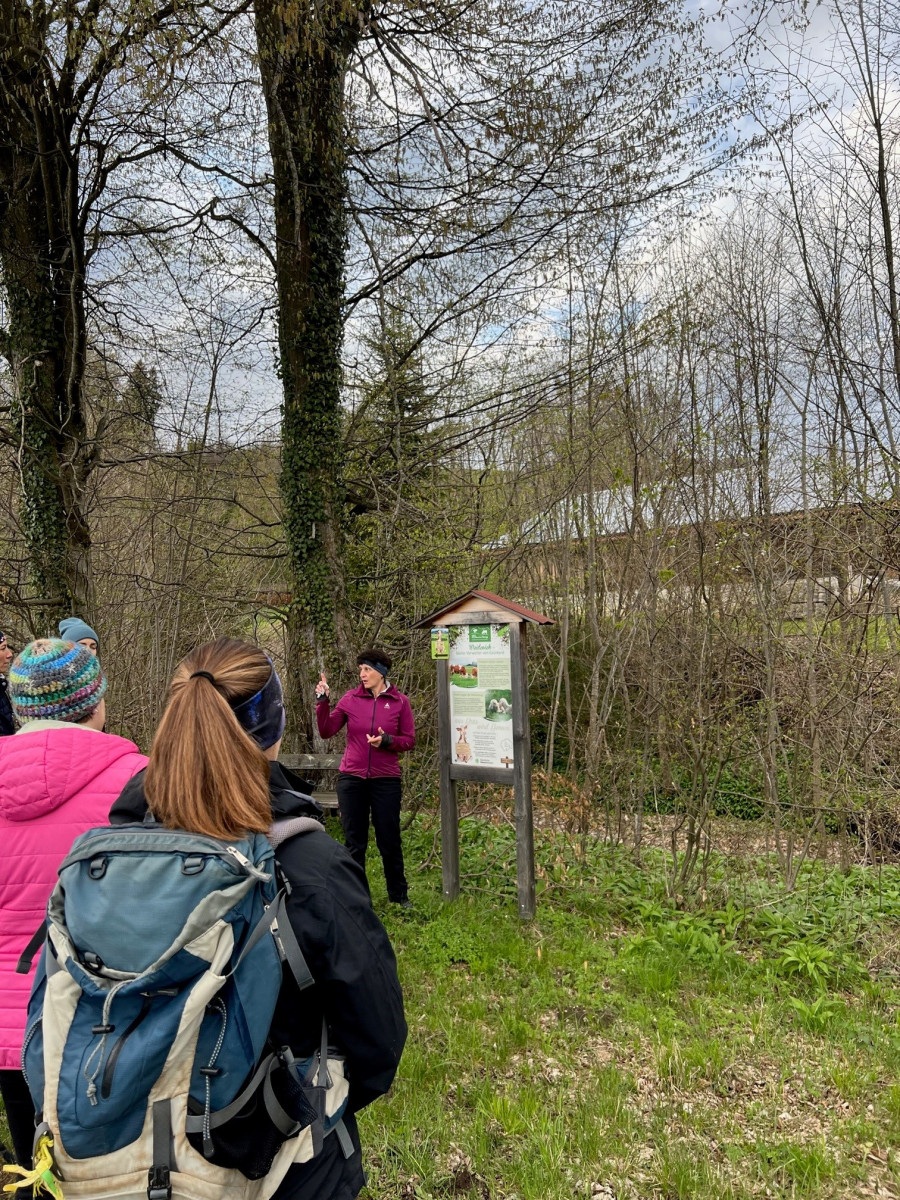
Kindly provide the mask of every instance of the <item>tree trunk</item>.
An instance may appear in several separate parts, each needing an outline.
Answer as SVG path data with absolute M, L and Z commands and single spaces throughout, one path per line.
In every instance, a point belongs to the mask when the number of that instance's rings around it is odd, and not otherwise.
M 68 114 L 47 91 L 37 66 L 26 56 L 17 36 L 6 36 L 0 60 L 0 258 L 8 318 L 1 349 L 11 368 L 13 388 L 10 434 L 16 448 L 21 487 L 20 505 L 33 589 L 32 633 L 43 633 L 60 616 L 75 608 L 89 617 L 92 605 L 90 556 L 91 541 L 83 496 L 92 465 L 83 404 L 85 349 L 84 281 L 84 238 L 78 212 L 77 164 L 70 151 Z
M 312 730 L 309 715 L 302 721 L 316 670 L 347 659 L 351 644 L 347 618 L 342 553 L 341 361 L 346 233 L 344 83 L 348 58 L 360 35 L 361 9 L 355 4 L 333 0 L 307 5 L 255 0 L 255 23 L 273 166 L 280 365 L 283 389 L 282 462 L 281 489 L 292 601 L 288 625 L 288 688 L 295 732 L 306 742 Z

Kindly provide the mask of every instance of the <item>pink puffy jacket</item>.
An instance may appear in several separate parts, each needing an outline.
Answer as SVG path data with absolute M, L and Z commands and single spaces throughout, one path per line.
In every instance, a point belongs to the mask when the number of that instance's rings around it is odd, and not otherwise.
M 14 973 L 18 958 L 45 917 L 46 905 L 57 878 L 57 869 L 76 837 L 92 826 L 108 824 L 108 811 L 128 780 L 146 765 L 147 759 L 126 739 L 80 726 L 37 722 L 14 735 L 0 738 L 0 1069 L 20 1069 L 20 1056 L 31 977 Z

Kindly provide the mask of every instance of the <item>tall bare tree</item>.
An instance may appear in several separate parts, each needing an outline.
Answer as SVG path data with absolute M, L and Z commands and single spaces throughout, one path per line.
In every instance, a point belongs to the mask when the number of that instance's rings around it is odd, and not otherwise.
M 508 0 L 368 3 L 357 0 L 255 0 L 254 12 L 272 159 L 280 368 L 284 392 L 282 491 L 288 560 L 295 600 L 291 618 L 299 680 L 331 655 L 345 656 L 351 639 L 341 547 L 345 514 L 341 454 L 342 350 L 346 316 L 377 318 L 386 288 L 403 287 L 433 306 L 419 324 L 418 345 L 452 343 L 454 327 L 480 305 L 490 310 L 493 324 L 512 329 L 536 296 L 559 285 L 559 247 L 579 233 L 597 245 L 598 225 L 696 180 L 712 164 L 718 109 L 702 72 L 706 64 L 699 28 L 679 2 L 604 5 L 588 0 L 566 5 Z
M 207 26 L 201 6 L 180 0 L 33 4 L 12 0 L 0 9 L 0 266 L 6 318 L 0 334 L 0 350 L 9 365 L 13 387 L 2 433 L 13 446 L 21 488 L 22 525 L 30 561 L 35 629 L 74 606 L 89 614 L 93 603 L 90 530 L 85 496 L 102 440 L 103 426 L 90 419 L 83 386 L 89 349 L 89 274 L 97 259 L 110 252 L 110 235 L 126 232 L 121 193 L 115 186 L 141 162 L 168 149 L 163 127 L 188 44 L 196 51 L 236 14 L 216 14 Z

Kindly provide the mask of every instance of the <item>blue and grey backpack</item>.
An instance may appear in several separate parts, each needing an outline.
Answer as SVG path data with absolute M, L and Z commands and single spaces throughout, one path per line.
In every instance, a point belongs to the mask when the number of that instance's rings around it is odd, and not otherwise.
M 54 1144 L 55 1171 L 69 1200 L 268 1200 L 292 1164 L 312 1159 L 332 1130 L 347 1154 L 353 1151 L 341 1119 L 348 1089 L 341 1058 L 328 1050 L 326 1028 L 316 1055 L 296 1061 L 287 1047 L 269 1045 L 269 1031 L 286 961 L 300 989 L 314 982 L 285 913 L 286 879 L 278 886 L 273 845 L 319 825 L 306 817 L 275 825 L 268 838 L 259 834 L 231 843 L 146 823 L 92 829 L 77 839 L 64 862 L 48 906 L 46 942 L 32 990 L 22 1062 L 34 1103 Z M 19 967 L 28 970 L 28 950 Z

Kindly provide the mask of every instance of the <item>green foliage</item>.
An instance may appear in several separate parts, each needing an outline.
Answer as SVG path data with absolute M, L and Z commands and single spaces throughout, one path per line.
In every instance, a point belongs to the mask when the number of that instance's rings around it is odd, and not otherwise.
M 833 980 L 839 972 L 835 953 L 823 946 L 800 942 L 794 942 L 784 947 L 777 961 L 777 970 L 789 978 L 796 978 L 817 988 L 824 986 Z
M 792 1142 L 783 1142 L 760 1152 L 760 1157 L 774 1171 L 774 1177 L 778 1184 L 792 1195 L 816 1197 L 822 1195 L 822 1186 L 835 1177 L 837 1168 L 834 1159 L 823 1139 L 807 1144 L 799 1144 Z
M 711 1164 L 697 1157 L 696 1153 L 683 1145 L 666 1145 L 658 1151 L 654 1164 L 657 1175 L 660 1195 L 666 1200 L 692 1200 L 699 1195 L 708 1194 L 715 1187 L 716 1173 Z
M 489 472 L 479 477 L 452 448 L 464 438 L 464 430 L 442 417 L 447 398 L 437 393 L 420 346 L 420 332 L 406 316 L 403 298 L 388 296 L 384 302 L 381 321 L 367 339 L 367 376 L 354 407 L 345 420 L 344 445 L 347 503 L 345 511 L 346 561 L 349 603 L 361 623 L 360 638 L 375 637 L 391 646 L 406 647 L 410 640 L 409 626 L 413 617 L 427 612 L 479 580 L 481 569 L 480 541 L 495 536 Z M 433 704 L 433 663 L 419 655 L 407 659 L 405 690 L 416 692 L 417 676 L 423 680 L 428 704 Z
M 764 908 L 755 918 L 755 923 L 761 938 L 773 945 L 777 945 L 783 942 L 796 940 L 800 932 L 799 924 L 793 917 Z
M 449 968 L 461 967 L 481 972 L 487 964 L 484 954 L 484 941 L 472 931 L 463 930 L 450 918 L 430 922 L 422 931 L 419 950 L 423 964 L 426 968 L 439 973 Z
M 60 459 L 65 452 L 65 440 L 55 415 L 57 411 L 52 364 L 39 362 L 34 368 L 16 373 L 21 384 L 13 393 L 11 416 L 22 442 L 20 474 L 22 491 L 19 505 L 34 595 L 45 602 L 35 615 L 37 628 L 46 627 L 56 618 L 65 614 L 76 597 L 76 581 L 66 567 L 71 560 L 65 495 L 62 486 Z M 11 312 L 11 353 L 13 364 L 47 356 L 45 320 L 34 320 L 35 299 L 7 280 L 6 290 Z M 78 523 L 73 511 L 73 527 Z
M 148 448 L 155 444 L 155 425 L 163 400 L 162 386 L 158 371 L 151 365 L 148 369 L 143 360 L 139 360 L 128 373 L 118 405 L 117 420 L 110 431 L 120 443 Z
M 633 943 L 634 948 L 643 954 L 654 949 L 668 953 L 673 950 L 681 951 L 686 958 L 720 958 L 734 948 L 735 943 L 724 936 L 722 929 L 715 921 L 698 914 L 683 913 L 676 916 L 670 916 L 653 923 L 654 933 L 650 936 L 642 936 Z
M 361 1124 L 369 1171 L 368 1199 L 510 1196 L 538 1200 L 623 1196 L 638 1200 L 748 1200 L 769 1195 L 838 1199 L 891 1180 L 889 1169 L 859 1158 L 859 1143 L 888 1145 L 898 1129 L 898 1089 L 877 1085 L 900 1069 L 900 1031 L 885 1027 L 885 1012 L 900 1000 L 896 980 L 867 980 L 860 931 L 891 930 L 900 872 L 858 870 L 846 877 L 817 863 L 804 871 L 797 892 L 787 895 L 761 871 L 751 871 L 743 893 L 681 911 L 667 900 L 663 856 L 648 852 L 641 868 L 619 847 L 541 829 L 536 846 L 542 888 L 535 922 L 523 927 L 515 914 L 513 838 L 508 826 L 468 817 L 461 823 L 463 894 L 455 905 L 442 904 L 431 820 L 420 816 L 406 833 L 415 910 L 411 917 L 387 907 L 377 866 L 371 871 L 376 896 L 396 945 L 412 1031 L 392 1097 L 364 1112 Z M 805 1113 L 819 1122 L 810 1135 Z
M 765 808 L 761 801 L 761 784 L 760 773 L 755 763 L 740 763 L 730 762 L 724 766 L 719 778 L 713 804 L 713 813 L 718 816 L 730 816 L 746 820 L 758 820 L 765 815 Z
M 810 1032 L 822 1034 L 828 1028 L 834 1019 L 844 1012 L 844 1005 L 839 1001 L 820 993 L 813 1001 L 808 1003 L 798 997 L 789 997 L 787 1002 L 796 1014 L 799 1021 L 803 1028 Z

